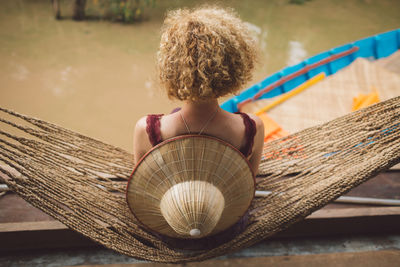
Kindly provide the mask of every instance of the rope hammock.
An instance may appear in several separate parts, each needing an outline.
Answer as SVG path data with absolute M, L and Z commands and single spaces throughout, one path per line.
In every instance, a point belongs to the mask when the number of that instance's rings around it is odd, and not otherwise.
M 245 229 L 228 241 L 212 249 L 191 251 L 174 248 L 142 227 L 129 211 L 125 198 L 126 182 L 133 168 L 133 156 L 126 151 L 49 123 L 0 108 L 1 127 L 0 132 L 0 180 L 27 201 L 72 229 L 111 249 L 136 258 L 160 262 L 175 262 L 200 261 L 231 252 L 254 244 L 302 219 L 378 173 L 400 162 L 400 97 L 396 97 L 321 125 L 307 129 L 282 139 L 265 144 L 256 189 L 272 191 L 267 197 L 254 199 L 248 214 L 248 223 Z

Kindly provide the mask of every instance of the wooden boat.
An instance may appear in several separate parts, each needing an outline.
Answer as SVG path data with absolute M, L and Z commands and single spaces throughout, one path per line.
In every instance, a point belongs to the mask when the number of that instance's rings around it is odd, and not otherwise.
M 332 75 L 345 68 L 358 58 L 365 58 L 369 60 L 375 60 L 388 57 L 400 49 L 400 29 L 396 29 L 388 32 L 383 33 L 340 46 L 316 55 L 301 62 L 293 66 L 287 67 L 269 76 L 260 82 L 243 91 L 242 93 L 222 103 L 221 107 L 226 110 L 232 112 L 236 112 L 245 104 L 254 100 L 271 98 L 288 92 L 320 73 L 323 72 L 328 76 Z
M 222 104 L 223 108 L 232 112 L 236 111 L 246 103 L 251 102 L 255 99 L 267 99 L 290 91 L 319 73 L 324 72 L 330 76 L 345 68 L 358 58 L 379 59 L 395 53 L 400 47 L 400 29 L 381 34 L 338 47 L 310 58 L 294 66 L 290 66 L 274 74 L 235 97 Z M 82 246 L 97 246 L 94 242 L 74 232 L 59 222 L 30 205 L 13 193 L 9 192 L 0 198 L 0 241 L 0 253 L 30 249 L 84 247 Z M 400 206 L 384 206 L 376 204 L 369 205 L 333 203 L 314 213 L 303 221 L 298 223 L 277 235 L 273 238 L 303 237 L 374 233 L 400 234 Z M 346 194 L 350 196 L 385 199 L 395 199 L 400 200 L 400 166 L 395 167 L 379 175 Z

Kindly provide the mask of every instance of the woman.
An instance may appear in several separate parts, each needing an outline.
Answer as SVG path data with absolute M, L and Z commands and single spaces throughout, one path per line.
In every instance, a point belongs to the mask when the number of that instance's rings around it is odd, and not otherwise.
M 264 133 L 264 127 L 261 120 L 257 116 L 242 113 L 234 114 L 222 110 L 218 104 L 218 98 L 239 91 L 250 79 L 256 57 L 256 46 L 245 24 L 231 11 L 219 8 L 206 7 L 193 10 L 178 10 L 169 12 L 164 22 L 160 46 L 158 53 L 158 65 L 160 81 L 167 91 L 169 97 L 178 99 L 184 102 L 182 108 L 177 112 L 167 115 L 151 115 L 141 118 L 136 124 L 134 136 L 134 154 L 136 163 L 150 149 L 162 141 L 176 136 L 188 134 L 203 134 L 213 136 L 228 142 L 242 152 L 249 161 L 254 174 L 257 174 L 263 145 Z

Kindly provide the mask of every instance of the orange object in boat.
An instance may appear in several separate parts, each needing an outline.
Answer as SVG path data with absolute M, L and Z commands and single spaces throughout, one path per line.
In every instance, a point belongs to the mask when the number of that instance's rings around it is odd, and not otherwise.
M 374 92 L 372 92 L 366 95 L 362 94 L 360 94 L 356 97 L 353 98 L 353 102 L 352 111 L 355 111 L 360 109 L 371 105 L 376 103 L 380 102 L 379 95 L 376 89 L 377 88 L 374 88 Z
M 264 142 L 268 142 L 289 135 L 289 133 L 282 129 L 282 127 L 272 119 L 265 113 L 260 113 L 262 114 L 258 114 L 258 115 L 263 122 L 265 131 L 264 138 Z

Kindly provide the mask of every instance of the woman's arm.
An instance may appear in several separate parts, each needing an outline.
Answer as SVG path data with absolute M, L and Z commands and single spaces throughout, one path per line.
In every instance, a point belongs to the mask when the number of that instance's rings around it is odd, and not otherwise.
M 251 117 L 250 118 L 254 120 L 256 124 L 256 134 L 254 138 L 252 153 L 249 160 L 251 167 L 253 171 L 254 175 L 257 175 L 263 149 L 264 141 L 264 125 L 261 119 L 257 116 L 252 114 L 247 114 Z
M 150 150 L 152 146 L 151 146 L 146 130 L 147 123 L 146 122 L 146 118 L 148 117 L 142 117 L 136 124 L 134 132 L 134 141 L 133 139 L 134 147 L 133 151 L 134 155 L 134 161 L 136 165 L 140 159 L 146 154 L 146 152 Z

